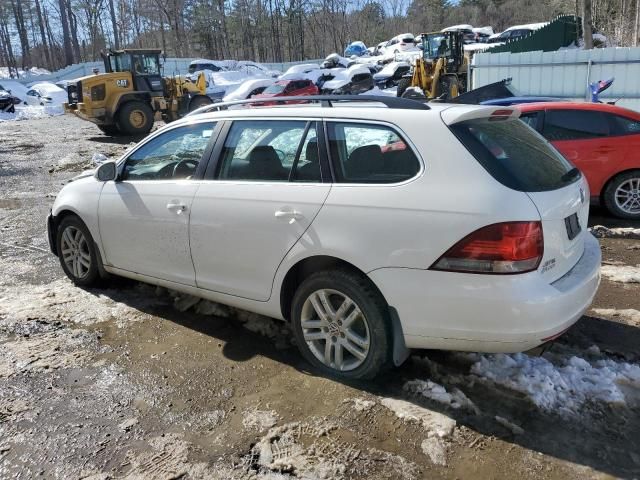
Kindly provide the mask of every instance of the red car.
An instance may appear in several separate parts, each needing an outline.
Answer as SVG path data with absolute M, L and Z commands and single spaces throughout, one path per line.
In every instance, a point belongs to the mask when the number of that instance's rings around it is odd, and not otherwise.
M 252 96 L 251 98 L 268 98 L 275 97 L 298 96 L 317 95 L 319 91 L 318 87 L 310 80 L 303 79 L 305 80 L 279 80 L 267 88 L 260 94 Z M 262 102 L 254 105 L 259 106 L 275 105 L 276 102 Z M 286 102 L 289 103 L 305 103 L 303 102 L 297 102 Z
M 613 105 L 596 103 L 550 102 L 517 105 L 521 113 L 521 119 L 534 128 L 558 149 L 561 153 L 583 172 L 590 187 L 592 203 L 604 205 L 613 215 L 629 219 L 640 219 L 640 113 Z

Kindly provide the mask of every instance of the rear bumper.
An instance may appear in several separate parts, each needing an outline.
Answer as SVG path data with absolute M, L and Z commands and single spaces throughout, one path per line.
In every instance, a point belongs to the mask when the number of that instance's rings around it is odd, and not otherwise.
M 423 270 L 389 268 L 372 271 L 369 276 L 380 289 L 389 304 L 398 311 L 407 347 L 490 352 L 520 352 L 535 347 L 567 329 L 577 321 L 589 307 L 599 286 L 601 254 L 598 242 L 590 233 L 585 239 L 584 253 L 575 266 L 561 278 L 549 285 L 537 271 L 519 275 L 479 275 Z

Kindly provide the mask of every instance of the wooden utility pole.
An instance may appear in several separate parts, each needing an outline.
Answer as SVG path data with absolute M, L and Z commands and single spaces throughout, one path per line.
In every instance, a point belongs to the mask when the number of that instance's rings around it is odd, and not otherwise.
M 582 23 L 583 34 L 584 42 L 584 49 L 593 49 L 592 22 L 592 0 L 583 0 Z

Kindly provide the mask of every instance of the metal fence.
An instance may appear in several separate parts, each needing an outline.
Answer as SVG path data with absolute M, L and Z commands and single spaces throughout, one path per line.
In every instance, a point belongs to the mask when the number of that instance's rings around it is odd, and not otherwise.
M 47 75 L 28 75 L 12 79 L 26 85 L 33 83 L 46 81 L 54 83 L 63 80 L 69 80 L 93 74 L 93 68 L 98 68 L 100 72 L 104 72 L 104 66 L 102 62 L 84 62 L 86 63 L 74 64 Z M 163 62 L 164 74 L 167 75 L 186 74 L 188 71 L 188 66 L 196 58 L 168 58 Z M 324 60 L 307 60 L 295 62 L 269 63 L 262 63 L 268 68 L 273 70 L 286 71 L 290 66 L 308 63 L 320 63 Z
M 507 78 L 512 78 L 512 84 L 522 95 L 536 95 L 560 97 L 572 100 L 589 100 L 588 83 L 615 77 L 615 83 L 599 97 L 604 102 L 618 100 L 616 104 L 628 108 L 640 111 L 640 48 L 635 48 L 613 48 L 586 50 L 572 49 L 553 52 L 495 53 L 479 53 L 474 56 L 470 69 L 471 86 L 477 88 Z

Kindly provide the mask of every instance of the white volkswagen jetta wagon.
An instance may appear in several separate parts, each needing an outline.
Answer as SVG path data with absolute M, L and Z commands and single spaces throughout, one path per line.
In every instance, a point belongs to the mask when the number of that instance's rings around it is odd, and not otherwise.
M 429 106 L 411 100 L 379 97 L 305 98 L 318 104 L 210 111 L 189 116 L 156 131 L 117 161 L 102 164 L 93 175 L 68 183 L 57 196 L 48 223 L 50 244 L 67 276 L 79 286 L 91 286 L 108 273 L 133 278 L 290 322 L 299 348 L 307 361 L 326 373 L 352 378 L 370 378 L 386 367 L 404 361 L 410 349 L 420 348 L 491 352 L 521 352 L 555 338 L 576 322 L 591 303 L 599 283 L 600 248 L 597 241 L 586 229 L 590 196 L 585 178 L 509 108 L 437 104 Z

